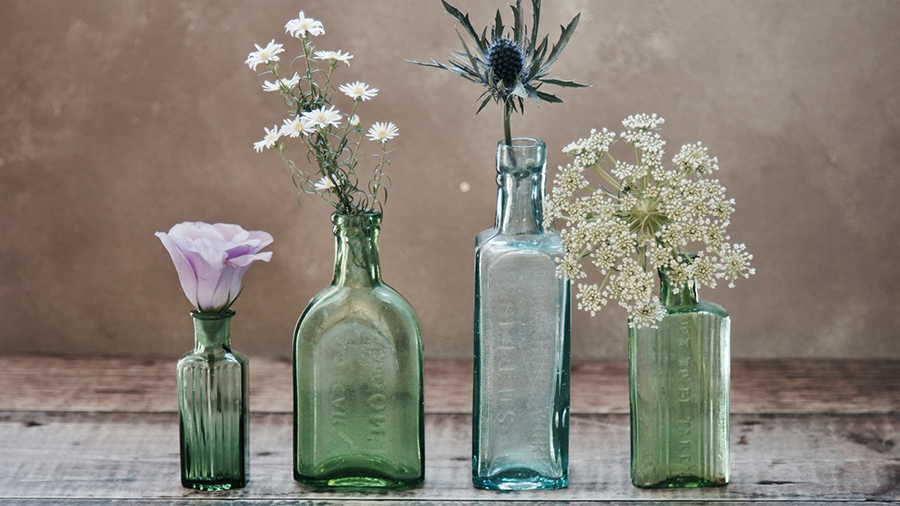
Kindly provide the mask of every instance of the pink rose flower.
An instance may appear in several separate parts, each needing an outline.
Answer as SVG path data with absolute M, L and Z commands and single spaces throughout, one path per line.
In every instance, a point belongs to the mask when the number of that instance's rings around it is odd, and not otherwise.
M 201 222 L 185 222 L 173 226 L 168 233 L 156 232 L 173 260 L 184 293 L 197 310 L 203 312 L 221 312 L 230 306 L 240 292 L 242 277 L 251 264 L 258 260 L 269 262 L 273 252 L 259 252 L 273 241 L 272 235 L 262 231 L 247 231 L 235 224 L 209 224 Z

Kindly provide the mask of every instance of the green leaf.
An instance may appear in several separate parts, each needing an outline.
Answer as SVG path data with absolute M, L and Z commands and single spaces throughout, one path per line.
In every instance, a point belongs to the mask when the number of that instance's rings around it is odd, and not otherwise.
M 499 9 L 496 12 L 494 28 L 493 29 L 493 38 L 498 38 L 502 37 L 504 29 L 505 28 L 502 19 L 501 13 Z
M 522 0 L 516 0 L 516 6 L 510 5 L 514 15 L 514 30 L 513 34 L 514 38 L 519 44 L 523 45 L 524 21 L 522 14 Z
M 554 46 L 547 60 L 544 65 L 544 68 L 547 68 L 555 62 L 567 44 L 574 32 L 580 19 L 581 14 L 579 12 L 566 28 L 561 26 L 562 32 L 558 41 Z
M 566 88 L 578 88 L 591 87 L 588 85 L 576 82 L 571 80 L 555 79 L 540 79 L 541 82 Z
M 459 22 L 479 46 L 479 49 L 483 52 L 486 48 L 483 41 L 479 38 L 477 33 L 471 23 L 468 14 L 463 15 L 461 11 L 447 2 L 446 0 L 441 0 L 445 10 Z
M 533 17 L 532 34 L 532 47 L 536 46 L 539 36 L 540 11 L 541 7 L 541 0 L 532 0 Z
M 482 111 L 487 105 L 491 100 L 493 97 L 491 96 L 487 96 L 480 106 L 476 112 L 476 115 Z
M 539 98 L 549 103 L 564 103 L 562 99 L 561 99 L 555 95 L 543 92 L 539 90 L 536 90 L 536 93 Z

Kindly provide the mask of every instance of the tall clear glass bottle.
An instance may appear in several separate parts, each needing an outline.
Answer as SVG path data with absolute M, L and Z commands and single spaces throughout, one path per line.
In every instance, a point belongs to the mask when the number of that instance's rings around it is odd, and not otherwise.
M 661 302 L 668 312 L 656 328 L 629 329 L 632 480 L 635 486 L 647 488 L 702 487 L 727 485 L 729 478 L 730 318 L 724 307 L 699 299 L 694 284 L 682 286 L 676 293 L 664 272 L 660 271 L 661 287 Z
M 195 348 L 180 359 L 177 365 L 178 396 L 180 427 L 181 478 L 183 486 L 201 490 L 213 491 L 244 487 L 249 479 L 249 420 L 248 361 L 244 356 L 231 349 L 230 325 L 234 312 L 230 310 L 223 313 L 210 313 L 192 312 L 195 334 Z
M 415 311 L 400 294 L 381 281 L 377 241 L 382 215 L 373 213 L 362 215 L 335 214 L 333 218 L 336 247 L 334 276 L 332 284 L 312 299 L 297 324 L 294 340 L 294 479 L 315 488 L 403 488 L 420 484 L 424 478 L 424 411 L 421 332 Z
M 495 227 L 477 235 L 475 249 L 474 382 L 473 417 L 473 483 L 476 488 L 500 490 L 556 489 L 567 487 L 570 354 L 570 284 L 556 276 L 556 259 L 564 253 L 559 233 L 542 229 L 542 210 L 546 172 L 546 146 L 540 139 L 514 139 L 512 147 L 500 142 L 497 149 L 498 195 Z

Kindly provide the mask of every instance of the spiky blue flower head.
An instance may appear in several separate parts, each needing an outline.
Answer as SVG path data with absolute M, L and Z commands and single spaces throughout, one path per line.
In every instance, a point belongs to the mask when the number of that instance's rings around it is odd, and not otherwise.
M 520 45 L 515 41 L 505 37 L 500 38 L 494 38 L 488 47 L 485 56 L 485 65 L 493 74 L 496 80 L 503 83 L 504 87 L 508 89 L 515 87 L 519 77 L 525 65 L 525 55 Z

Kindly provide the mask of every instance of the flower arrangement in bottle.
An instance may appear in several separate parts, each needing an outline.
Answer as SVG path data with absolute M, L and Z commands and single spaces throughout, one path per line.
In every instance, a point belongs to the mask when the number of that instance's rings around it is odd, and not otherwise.
M 595 314 L 613 298 L 628 311 L 631 436 L 631 479 L 637 487 L 656 488 L 721 486 L 728 484 L 730 471 L 729 431 L 730 381 L 730 316 L 721 305 L 698 299 L 698 286 L 715 287 L 718 280 L 725 280 L 734 288 L 736 280 L 756 273 L 744 244 L 732 243 L 727 231 L 736 202 L 726 197 L 723 185 L 708 176 L 719 170 L 719 162 L 702 143 L 686 144 L 672 160 L 673 168 L 664 167 L 665 142 L 657 131 L 665 121 L 656 115 L 638 114 L 623 120 L 625 131 L 618 135 L 603 128 L 563 149 L 575 160 L 558 170 L 545 219 L 550 223 L 560 218 L 567 223 L 562 233 L 566 256 L 559 260 L 558 276 L 575 281 L 587 277 L 582 262 L 586 258 L 602 275 L 602 282 L 578 284 L 578 308 Z M 617 160 L 610 151 L 617 139 L 634 149 L 634 161 Z M 656 296 L 654 277 L 658 274 L 661 286 Z M 595 175 L 595 182 L 588 182 L 587 174 Z
M 266 138 L 254 144 L 257 151 L 273 149 L 280 155 L 301 195 L 316 194 L 334 207 L 335 262 L 333 282 L 311 299 L 295 326 L 293 343 L 294 373 L 293 479 L 313 488 L 361 488 L 394 489 L 415 486 L 424 480 L 424 409 L 421 329 L 411 304 L 381 280 L 378 240 L 390 179 L 383 173 L 389 162 L 387 144 L 400 133 L 392 122 L 374 122 L 365 135 L 379 146 L 381 152 L 364 156 L 364 133 L 358 111 L 360 104 L 376 97 L 379 90 L 357 80 L 334 88 L 334 76 L 339 67 L 348 66 L 353 56 L 343 51 L 318 51 L 311 42 L 326 32 L 322 23 L 300 12 L 298 18 L 288 21 L 284 30 L 301 44 L 301 55 L 294 59 L 302 67 L 289 78 L 278 62 L 283 46 L 273 41 L 249 54 L 246 62 L 252 69 L 263 63 L 275 81 L 262 84 L 265 90 L 279 93 L 290 111 L 281 127 L 266 128 Z M 303 170 L 286 155 L 290 138 L 300 141 L 312 170 Z M 376 160 L 369 183 L 362 183 L 359 175 L 365 160 Z M 351 101 L 349 114 L 342 114 L 337 107 L 341 94 Z
M 546 164 L 546 143 L 534 138 L 512 138 L 510 123 L 512 112 L 524 113 L 525 101 L 561 103 L 562 99 L 543 90 L 543 86 L 585 87 L 577 82 L 548 77 L 575 30 L 581 15 L 574 16 L 551 49 L 548 36 L 539 38 L 541 0 L 532 0 L 532 23 L 529 31 L 522 0 L 511 6 L 514 21 L 507 28 L 498 9 L 492 25 L 478 34 L 467 15 L 443 0 L 443 8 L 459 22 L 472 41 L 472 48 L 460 35 L 463 51 L 455 51 L 448 62 L 412 63 L 446 70 L 484 87 L 478 113 L 492 101 L 500 105 L 503 117 L 504 138 L 497 145 L 496 160 L 498 193 L 495 226 L 476 235 L 475 254 L 473 466 L 472 473 L 474 487 L 495 490 L 557 489 L 568 486 L 568 426 L 571 322 L 569 282 L 556 278 L 554 259 L 564 254 L 559 235 L 552 228 L 545 230 L 542 219 Z
M 220 223 L 212 225 L 200 222 L 185 222 L 173 226 L 169 231 L 156 233 L 173 260 L 183 291 L 195 308 L 191 313 L 194 323 L 195 347 L 178 361 L 177 371 L 182 486 L 210 491 L 244 487 L 249 479 L 249 399 L 247 358 L 231 348 L 231 320 L 235 313 L 230 308 L 241 292 L 242 277 L 255 261 L 270 261 L 273 252 L 260 251 L 273 241 L 272 236 L 263 231 L 247 231 L 237 225 Z

